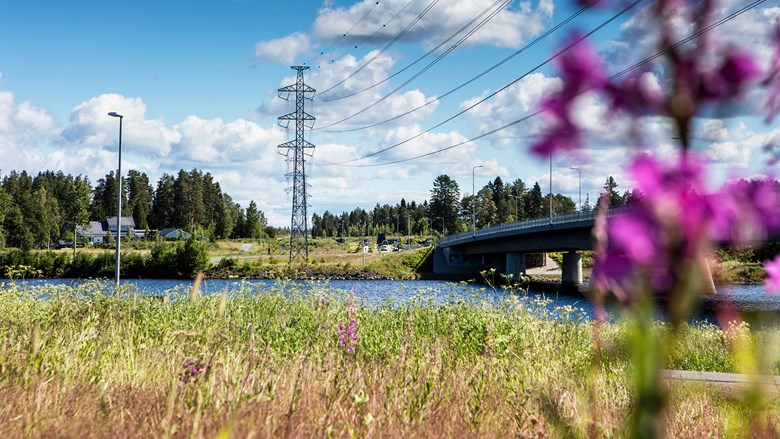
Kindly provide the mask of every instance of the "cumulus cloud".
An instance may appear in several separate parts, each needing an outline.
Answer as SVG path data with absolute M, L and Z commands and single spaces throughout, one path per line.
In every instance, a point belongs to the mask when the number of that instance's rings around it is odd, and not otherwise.
M 47 160 L 52 140 L 59 134 L 59 127 L 50 113 L 44 109 L 36 107 L 29 102 L 15 103 L 15 97 L 12 92 L 0 91 L 0 159 L 5 171 L 13 169 L 24 169 Z
M 116 94 L 102 94 L 79 104 L 73 109 L 68 126 L 62 134 L 66 147 L 75 149 L 84 148 L 103 148 L 116 149 L 118 142 L 118 124 L 116 119 L 106 115 L 110 112 L 116 112 L 123 115 L 123 148 L 132 153 L 146 153 L 159 157 L 165 157 L 171 153 L 173 144 L 180 140 L 180 134 L 168 127 L 162 119 L 146 119 L 147 107 L 141 98 L 131 98 Z
M 310 40 L 308 35 L 300 32 L 297 32 L 287 36 L 266 41 L 262 41 L 255 44 L 255 58 L 258 60 L 264 59 L 273 62 L 285 65 L 290 65 L 294 64 L 299 56 L 309 53 L 312 48 Z
M 283 133 L 275 128 L 264 128 L 251 121 L 240 119 L 227 123 L 218 118 L 209 120 L 194 116 L 188 116 L 185 120 L 177 124 L 173 128 L 180 136 L 180 141 L 174 145 L 174 155 L 175 161 L 182 161 L 201 166 L 207 165 L 211 167 L 233 166 L 237 163 L 250 164 L 263 170 L 272 170 L 277 168 L 280 161 L 276 155 L 277 145 L 285 141 Z

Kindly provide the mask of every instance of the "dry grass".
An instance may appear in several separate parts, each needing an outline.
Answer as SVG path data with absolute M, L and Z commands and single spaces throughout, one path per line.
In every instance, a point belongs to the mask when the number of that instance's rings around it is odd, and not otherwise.
M 31 291 L 15 286 L 0 292 L 0 437 L 219 437 L 392 437 L 624 437 L 635 402 L 632 391 L 625 324 L 608 325 L 602 332 L 607 350 L 595 356 L 592 346 L 592 326 L 572 310 L 558 310 L 568 317 L 554 319 L 537 302 L 525 303 L 512 298 L 495 306 L 481 301 L 435 305 L 425 300 L 374 309 L 355 307 L 359 341 L 354 355 L 339 347 L 337 328 L 350 312 L 346 298 L 324 291 L 307 294 L 276 291 L 261 296 L 250 290 L 226 300 L 221 295 L 201 296 L 194 304 L 178 296 L 169 301 L 140 298 L 131 290 L 107 297 L 105 288 L 97 284 L 76 291 L 60 287 Z M 778 425 L 778 403 L 771 398 L 756 405 L 709 388 L 680 385 L 670 392 L 664 422 L 667 437 L 733 437 L 754 428 L 758 419 Z M 705 365 L 731 364 L 723 349 L 710 349 L 677 354 L 681 363 L 692 357 L 710 356 Z M 710 328 L 691 328 L 685 347 L 724 342 Z M 201 365 L 196 374 L 181 365 L 190 359 Z

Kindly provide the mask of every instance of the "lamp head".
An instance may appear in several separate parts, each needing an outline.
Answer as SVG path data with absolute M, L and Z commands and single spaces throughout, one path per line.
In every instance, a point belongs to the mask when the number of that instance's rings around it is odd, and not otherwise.
M 116 112 L 109 112 L 108 115 L 112 117 L 114 117 L 123 118 L 124 116 Z

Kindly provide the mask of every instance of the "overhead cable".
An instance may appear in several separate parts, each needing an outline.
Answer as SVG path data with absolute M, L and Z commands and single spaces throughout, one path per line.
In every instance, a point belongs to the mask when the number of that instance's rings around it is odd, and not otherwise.
M 481 24 L 470 32 L 469 36 L 475 32 L 485 24 L 500 11 L 510 4 L 514 0 L 497 0 L 471 20 L 465 24 L 454 33 L 430 50 L 397 72 L 361 90 L 331 98 L 326 98 L 320 99 L 324 102 L 329 102 L 343 99 L 355 96 L 378 86 L 386 82 L 402 73 L 433 53 L 437 51 L 443 46 L 458 35 L 470 27 L 498 4 L 503 2 L 503 5 L 494 12 L 488 20 L 483 20 Z M 453 50 L 466 39 L 462 38 L 452 46 L 445 53 L 449 53 Z M 386 96 L 372 105 L 374 105 L 387 97 Z M 444 57 L 440 55 L 435 62 Z M 433 62 L 424 69 L 427 70 L 434 62 Z M 394 93 L 397 89 L 387 95 Z
M 334 89 L 353 77 L 369 65 L 380 56 L 386 52 L 396 42 L 401 38 L 418 22 L 440 1 L 438 0 L 433 0 L 422 12 L 376 54 L 364 63 L 348 76 L 320 93 L 322 95 Z
M 399 17 L 410 5 L 417 0 L 411 0 L 386 22 L 379 27 L 371 34 L 367 36 L 347 52 L 343 54 L 337 58 L 330 60 L 330 63 L 334 63 L 339 60 L 352 53 L 357 48 L 373 38 L 389 24 Z M 321 69 L 322 65 L 321 64 L 316 67 Z
M 422 136 L 466 113 L 481 104 L 497 95 L 523 79 L 558 57 L 570 49 L 606 26 L 626 13 L 645 0 L 635 0 L 623 9 L 587 33 L 581 36 L 566 46 L 560 49 L 550 57 L 514 80 L 467 107 L 454 115 L 418 134 L 410 138 L 374 152 L 346 161 L 337 164 L 345 164 L 371 157 L 395 148 Z
M 477 80 L 496 69 L 533 46 L 556 31 L 593 6 L 599 0 L 591 0 L 580 9 L 570 16 L 555 26 L 539 36 L 521 48 L 497 63 L 465 82 L 443 94 L 427 101 L 421 105 L 384 120 L 367 125 L 359 127 L 335 130 L 324 129 L 336 124 L 332 124 L 317 128 L 317 130 L 329 133 L 335 133 L 352 132 L 375 127 L 398 119 L 407 115 L 411 114 L 452 94 Z
M 695 33 L 676 43 L 663 49 L 633 65 L 609 77 L 609 80 L 613 80 L 633 71 L 662 56 L 668 53 L 674 49 L 690 41 L 731 20 L 766 1 L 767 0 L 757 0 L 731 14 L 703 28 Z M 483 138 L 528 120 L 541 114 L 544 111 L 538 110 L 534 112 L 516 120 L 472 138 L 447 147 L 416 156 L 387 162 L 368 164 L 348 165 L 347 163 L 374 155 L 375 153 L 357 159 L 339 163 L 325 163 L 329 165 L 338 165 L 354 167 L 374 167 L 390 165 L 402 163 L 430 156 L 447 151 L 466 144 Z M 581 91 L 578 96 L 586 93 L 592 91 L 592 88 Z M 405 143 L 413 139 L 411 138 L 401 143 Z M 383 151 L 390 149 L 386 147 Z M 422 133 L 414 137 L 419 137 Z
M 344 33 L 340 36 L 332 43 L 325 49 L 307 61 L 302 64 L 305 65 L 309 65 L 310 63 L 326 53 L 327 53 L 337 44 L 344 38 L 362 22 L 363 22 L 379 3 L 377 0 L 369 9 L 348 31 Z

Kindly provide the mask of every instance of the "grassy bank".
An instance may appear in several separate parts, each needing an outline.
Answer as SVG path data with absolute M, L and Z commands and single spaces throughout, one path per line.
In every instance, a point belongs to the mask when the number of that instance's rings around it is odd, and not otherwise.
M 208 243 L 195 241 L 143 243 L 144 248 L 123 250 L 121 258 L 121 273 L 123 278 L 193 278 L 196 272 L 205 271 L 209 277 L 276 278 L 280 277 L 306 279 L 415 279 L 432 269 L 431 247 L 399 252 L 359 252 L 357 241 L 345 244 L 343 249 L 331 239 L 313 239 L 308 259 L 289 262 L 289 254 L 277 243 L 266 243 L 235 241 Z M 112 278 L 115 271 L 115 254 L 112 248 L 80 250 L 74 257 L 71 249 L 52 251 L 24 251 L 11 249 L 0 252 L 0 277 L 19 279 L 24 278 Z
M 514 296 L 499 304 L 453 302 L 436 306 L 427 299 L 370 309 L 324 289 L 315 294 L 293 293 L 285 297 L 279 290 L 257 295 L 248 288 L 232 297 L 172 297 L 168 300 L 138 297 L 130 288 L 111 296 L 96 283 L 75 290 L 58 286 L 31 291 L 16 284 L 0 292 L 0 436 L 121 437 L 230 437 L 368 437 L 519 437 L 624 436 L 627 417 L 636 403 L 631 384 L 629 323 L 608 324 L 594 337 L 594 326 L 571 307 L 547 312 L 539 301 L 524 304 Z M 745 402 L 696 385 L 672 388 L 664 423 L 669 437 L 732 436 L 747 428 L 752 415 Z M 735 359 L 727 349 L 734 334 L 708 325 L 684 328 L 679 334 L 667 367 L 692 370 L 735 371 Z M 780 357 L 773 350 L 760 356 L 773 373 L 780 373 Z M 760 347 L 777 333 L 752 331 L 739 327 Z M 778 402 L 767 401 L 766 411 L 777 421 Z M 341 331 L 339 325 L 354 326 L 355 332 Z M 605 349 L 596 351 L 594 339 Z

